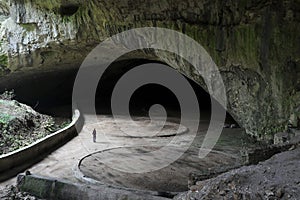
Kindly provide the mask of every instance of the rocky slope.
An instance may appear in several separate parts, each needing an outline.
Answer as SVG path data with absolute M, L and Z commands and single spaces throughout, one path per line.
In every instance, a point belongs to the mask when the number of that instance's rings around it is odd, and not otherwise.
M 178 200 L 219 199 L 266 199 L 271 200 L 284 199 L 295 200 L 300 199 L 300 162 L 299 158 L 300 154 L 300 147 L 296 148 L 296 149 L 278 154 L 272 157 L 272 158 L 257 165 L 247 166 L 225 173 L 215 178 L 198 182 L 196 185 L 192 186 L 190 191 L 179 195 L 174 199 Z
M 11 152 L 18 149 L 29 145 L 37 140 L 42 138 L 54 132 L 60 128 L 61 124 L 55 124 L 55 119 L 49 116 L 40 114 L 35 111 L 30 107 L 13 100 L 2 99 L 0 94 L 0 155 Z

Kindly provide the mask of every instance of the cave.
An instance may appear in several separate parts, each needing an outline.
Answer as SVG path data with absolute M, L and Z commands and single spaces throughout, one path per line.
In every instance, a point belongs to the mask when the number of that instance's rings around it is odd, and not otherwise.
M 134 116 L 147 116 L 150 107 L 155 104 L 159 104 L 163 106 L 166 110 L 169 117 L 180 117 L 180 106 L 178 101 L 174 93 L 164 86 L 157 84 L 148 84 L 144 85 L 137 89 L 131 97 L 129 106 L 130 114 Z M 161 63 L 161 62 L 154 61 L 142 59 L 134 59 L 130 60 L 117 61 L 112 63 L 103 75 L 98 84 L 97 91 L 95 97 L 97 114 L 107 114 L 111 115 L 111 98 L 113 90 L 116 84 L 121 77 L 133 68 L 146 63 Z M 209 120 L 211 116 L 210 114 L 211 110 L 211 98 L 209 94 L 198 84 L 194 81 L 187 77 L 183 75 L 192 87 L 197 97 L 199 104 L 201 115 L 205 120 Z M 226 123 L 239 125 L 228 112 L 226 115 Z M 163 63 L 166 66 L 171 67 Z
M 72 113 L 72 92 L 74 83 L 78 70 L 74 68 L 58 71 L 50 71 L 46 73 L 42 72 L 36 72 L 34 75 L 30 74 L 23 76 L 19 81 L 12 81 L 8 80 L 4 81 L 0 89 L 0 93 L 7 91 L 13 90 L 17 101 L 24 103 L 31 106 L 39 112 L 56 116 L 65 116 L 70 117 Z M 170 90 L 163 86 L 156 84 L 149 84 L 140 87 L 133 95 L 131 98 L 129 108 L 132 115 L 142 116 L 146 116 L 151 105 L 160 104 L 167 110 L 168 116 L 173 117 L 180 117 L 180 106 L 176 97 Z M 95 96 L 96 102 L 95 108 L 98 114 L 111 115 L 111 96 L 115 85 L 124 74 L 133 68 L 142 64 L 147 63 L 158 62 L 144 59 L 132 59 L 134 60 L 117 61 L 112 63 L 99 82 Z M 210 120 L 211 104 L 211 99 L 209 94 L 200 86 L 192 80 L 185 76 L 184 76 L 191 85 L 194 90 L 198 100 L 202 118 L 206 120 Z M 226 118 L 226 123 L 239 125 L 228 112 Z
M 0 2 L 0 148 L 0 197 L 30 195 L 45 199 L 219 199 L 253 199 L 266 198 L 299 199 L 299 153 L 300 105 L 299 18 L 300 3 L 294 0 L 280 1 L 243 1 L 231 2 L 219 0 L 214 1 L 188 0 L 183 2 L 178 0 L 170 1 L 151 0 L 89 1 L 70 0 L 54 1 L 11 0 Z M 131 90 L 131 81 L 151 81 Z M 3 184 L 16 185 L 6 191 L 1 188 Z M 128 75 L 135 70 L 145 74 L 136 76 Z M 149 79 L 152 69 L 163 69 L 153 72 L 154 79 Z M 185 92 L 177 95 L 175 86 Z M 196 97 L 187 95 L 190 89 L 195 93 Z M 167 71 L 178 75 L 174 80 Z M 124 98 L 115 93 L 129 95 Z M 158 84 L 162 79 L 167 85 Z M 125 107 L 120 102 L 128 102 Z M 196 103 L 199 108 L 191 107 Z
M 63 5 L 65 6 L 61 6 L 59 9 L 59 13 L 61 16 L 65 16 L 68 17 L 73 15 L 78 11 L 79 7 L 78 5 Z
M 101 170 L 106 173 L 111 174 L 112 178 L 101 178 L 104 184 L 125 188 L 145 190 L 151 192 L 156 192 L 163 196 L 173 196 L 178 192 L 182 192 L 188 189 L 186 182 L 192 170 L 203 169 L 205 165 L 217 168 L 224 161 L 232 164 L 237 161 L 231 157 L 231 153 L 225 154 L 221 153 L 222 144 L 216 148 L 204 162 L 196 157 L 196 149 L 202 141 L 206 130 L 210 121 L 211 113 L 211 99 L 209 94 L 200 86 L 188 77 L 184 77 L 192 87 L 198 99 L 200 110 L 200 119 L 201 127 L 190 149 L 177 161 L 168 168 L 168 167 L 153 173 L 138 175 L 134 175 L 126 173 L 121 173 L 115 170 L 106 167 Z M 42 73 L 35 73 L 34 76 L 24 77 L 18 82 L 6 82 L 6 88 L 1 88 L 7 90 L 14 89 L 16 100 L 31 106 L 41 113 L 59 117 L 71 117 L 72 113 L 72 89 L 77 73 L 78 69 L 74 68 L 72 69 Z M 180 122 L 181 111 L 179 103 L 175 95 L 166 87 L 156 84 L 148 84 L 142 86 L 135 91 L 131 97 L 129 107 L 131 116 L 141 122 L 147 121 L 149 117 L 149 109 L 152 105 L 159 104 L 163 106 L 167 113 L 167 126 L 171 127 Z M 113 62 L 103 75 L 98 84 L 97 90 L 95 97 L 97 115 L 102 116 L 106 116 L 102 122 L 106 120 L 107 127 L 112 122 L 111 97 L 113 89 L 120 78 L 130 70 L 145 63 L 156 63 L 157 61 L 142 59 L 133 59 Z M 222 138 L 223 142 L 233 146 L 237 144 L 240 138 L 244 138 L 244 130 L 236 127 L 238 129 L 230 129 L 226 128 L 226 132 Z M 163 140 L 168 141 L 174 139 L 174 134 L 166 134 L 159 137 L 155 140 Z M 89 168 L 81 167 L 86 177 L 90 176 L 98 180 L 100 177 L 94 177 Z M 225 124 L 237 124 L 230 114 L 227 113 Z M 145 185 L 139 182 L 143 177 L 147 177 L 149 185 Z M 83 131 L 83 135 L 90 134 L 92 130 L 88 126 Z M 99 152 L 99 156 L 104 156 L 103 160 L 112 156 Z M 148 145 L 142 148 L 135 151 L 148 151 Z M 90 161 L 86 158 L 81 161 L 82 165 Z M 86 141 L 82 141 L 82 147 L 89 146 Z M 150 178 L 160 176 L 160 181 Z M 99 170 L 104 163 L 97 163 Z M 174 170 L 172 176 L 169 176 L 170 169 Z M 89 124 L 87 117 L 84 123 Z M 134 132 L 138 131 L 131 128 L 130 131 Z M 185 173 L 179 171 L 186 168 Z M 130 141 L 129 137 L 123 141 Z M 114 149 L 107 149 L 106 153 Z M 225 141 L 231 138 L 230 143 Z M 240 148 L 238 143 L 237 147 L 231 149 Z M 210 157 L 213 162 L 208 161 Z M 172 184 L 167 184 L 167 182 L 172 182 Z M 127 182 L 123 183 L 126 178 Z M 169 68 L 170 66 L 163 64 Z M 144 138 L 148 138 L 146 134 Z M 178 149 L 173 150 L 178 152 Z M 200 164 L 201 162 L 207 164 Z

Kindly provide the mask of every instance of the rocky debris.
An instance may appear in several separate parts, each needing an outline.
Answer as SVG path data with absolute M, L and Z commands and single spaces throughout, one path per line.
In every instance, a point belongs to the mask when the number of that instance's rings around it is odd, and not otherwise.
M 281 144 L 287 142 L 291 139 L 291 135 L 287 132 L 281 132 L 274 135 L 274 142 L 275 146 L 277 144 Z
M 298 144 L 300 140 L 300 131 L 296 129 L 288 129 L 288 131 L 284 133 L 278 133 L 280 137 L 283 137 L 283 139 L 281 139 L 282 142 L 278 144 L 275 144 L 275 140 L 273 145 L 283 145 L 283 146 L 287 144 Z M 276 136 L 278 137 L 277 133 L 276 135 L 275 133 L 274 137 Z
M 22 192 L 18 191 L 17 187 L 13 186 L 7 186 L 4 188 L 0 188 L 0 199 L 3 200 L 42 200 L 29 194 L 25 192 Z
M 300 136 L 300 129 L 290 128 L 289 130 L 290 134 L 292 134 L 294 136 Z
M 292 148 L 300 142 L 300 134 L 298 134 L 296 129 L 290 129 L 290 131 L 288 132 L 281 132 L 274 135 L 273 144 L 270 145 L 266 143 L 261 143 L 260 146 L 256 147 L 252 149 L 242 149 L 240 152 L 243 159 L 243 163 L 246 165 L 252 164 L 256 164 L 260 162 L 270 158 L 274 155 L 288 150 Z
M 194 185 L 190 187 L 190 191 L 180 194 L 174 198 L 177 200 L 202 199 L 295 199 L 293 200 L 300 199 L 300 162 L 299 158 L 300 154 L 300 148 L 298 144 L 294 150 L 277 154 L 270 159 L 255 165 L 247 166 L 239 168 L 220 175 L 217 177 L 209 180 L 199 181 Z
M 29 145 L 39 139 L 58 130 L 62 126 L 55 123 L 55 119 L 50 116 L 44 115 L 39 113 L 35 111 L 30 107 L 14 100 L 9 100 L 5 99 L 0 99 L 0 154 L 4 154 Z
M 270 158 L 274 155 L 282 152 L 295 149 L 295 146 L 300 143 L 300 133 L 299 135 L 295 133 L 296 129 L 293 129 L 293 132 L 291 133 L 284 132 L 275 134 L 274 139 L 274 144 L 270 145 L 264 143 L 260 143 L 260 145 L 253 148 L 243 148 L 240 150 L 241 160 L 242 158 L 241 164 L 230 166 L 219 167 L 214 169 L 210 169 L 197 172 L 190 173 L 189 176 L 188 186 L 189 188 L 198 181 L 201 181 L 213 178 L 221 174 L 240 167 L 243 165 L 250 165 L 257 164 L 262 161 L 264 161 Z
M 195 184 L 199 181 L 201 181 L 209 179 L 216 177 L 221 174 L 237 168 L 241 167 L 241 165 L 236 165 L 234 166 L 218 167 L 214 169 L 209 168 L 208 170 L 204 170 L 199 172 L 194 172 L 189 174 L 188 186 L 192 191 L 193 189 Z

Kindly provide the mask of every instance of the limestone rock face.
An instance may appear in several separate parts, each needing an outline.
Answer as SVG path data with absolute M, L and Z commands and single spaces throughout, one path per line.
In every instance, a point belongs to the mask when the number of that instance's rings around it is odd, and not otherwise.
M 60 70 L 68 66 L 78 67 L 90 50 L 106 38 L 117 33 L 137 27 L 156 26 L 176 30 L 186 34 L 201 44 L 211 56 L 219 68 L 226 86 L 228 102 L 228 110 L 238 123 L 250 134 L 260 138 L 285 129 L 289 121 L 294 125 L 300 114 L 300 40 L 299 36 L 300 28 L 300 0 L 274 1 L 268 0 L 258 1 L 188 0 L 183 2 L 179 0 L 144 0 L 140 1 L 126 0 L 115 0 L 111 1 L 97 0 L 86 1 L 74 0 L 38 0 L 34 1 L 26 0 L 0 0 L 1 39 L 0 54 L 0 75 L 8 75 L 15 71 L 30 71 L 47 68 L 54 70 Z M 167 53 L 146 51 L 140 51 L 143 58 L 165 62 L 197 82 L 205 88 L 201 77 L 185 62 Z
M 71 22 L 63 22 L 61 17 L 51 12 L 46 12 L 42 9 L 40 9 L 30 1 L 27 2 L 23 1 L 11 1 L 9 5 L 9 16 L 3 19 L 1 25 L 2 51 L 6 51 L 7 55 L 10 59 L 8 65 L 10 71 L 14 71 L 20 69 L 20 68 L 35 67 L 41 66 L 50 59 L 52 65 L 59 62 L 62 58 L 58 56 L 61 52 L 55 48 L 52 49 L 52 46 L 62 44 L 64 40 L 74 40 L 76 36 L 77 30 Z M 4 0 L 1 5 L 5 5 Z

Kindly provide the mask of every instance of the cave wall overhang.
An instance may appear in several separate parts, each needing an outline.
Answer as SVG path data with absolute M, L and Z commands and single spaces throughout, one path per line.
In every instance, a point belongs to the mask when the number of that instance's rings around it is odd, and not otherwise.
M 226 87 L 229 112 L 241 126 L 245 128 L 248 134 L 261 138 L 285 129 L 288 123 L 296 124 L 296 120 L 300 115 L 300 63 L 299 59 L 300 51 L 299 40 L 300 24 L 300 4 L 298 0 L 278 1 L 265 0 L 261 1 L 248 1 L 228 2 L 220 0 L 208 1 L 189 0 L 184 2 L 180 1 L 176 2 L 170 0 L 162 1 L 157 0 L 140 2 L 130 0 L 112 1 L 93 0 L 89 1 L 71 0 L 38 0 L 34 1 L 26 0 L 0 0 L 0 33 L 1 37 L 0 50 L 0 76 L 8 76 L 15 72 L 31 72 L 35 70 L 60 70 L 67 67 L 78 67 L 90 50 L 106 38 L 117 33 L 133 28 L 151 26 L 168 28 L 179 31 L 191 37 L 201 44 L 211 56 L 218 66 Z M 205 88 L 202 80 L 184 60 L 168 53 L 151 51 L 142 51 L 140 56 L 145 59 L 150 59 L 161 61 L 178 70 L 197 82 Z

